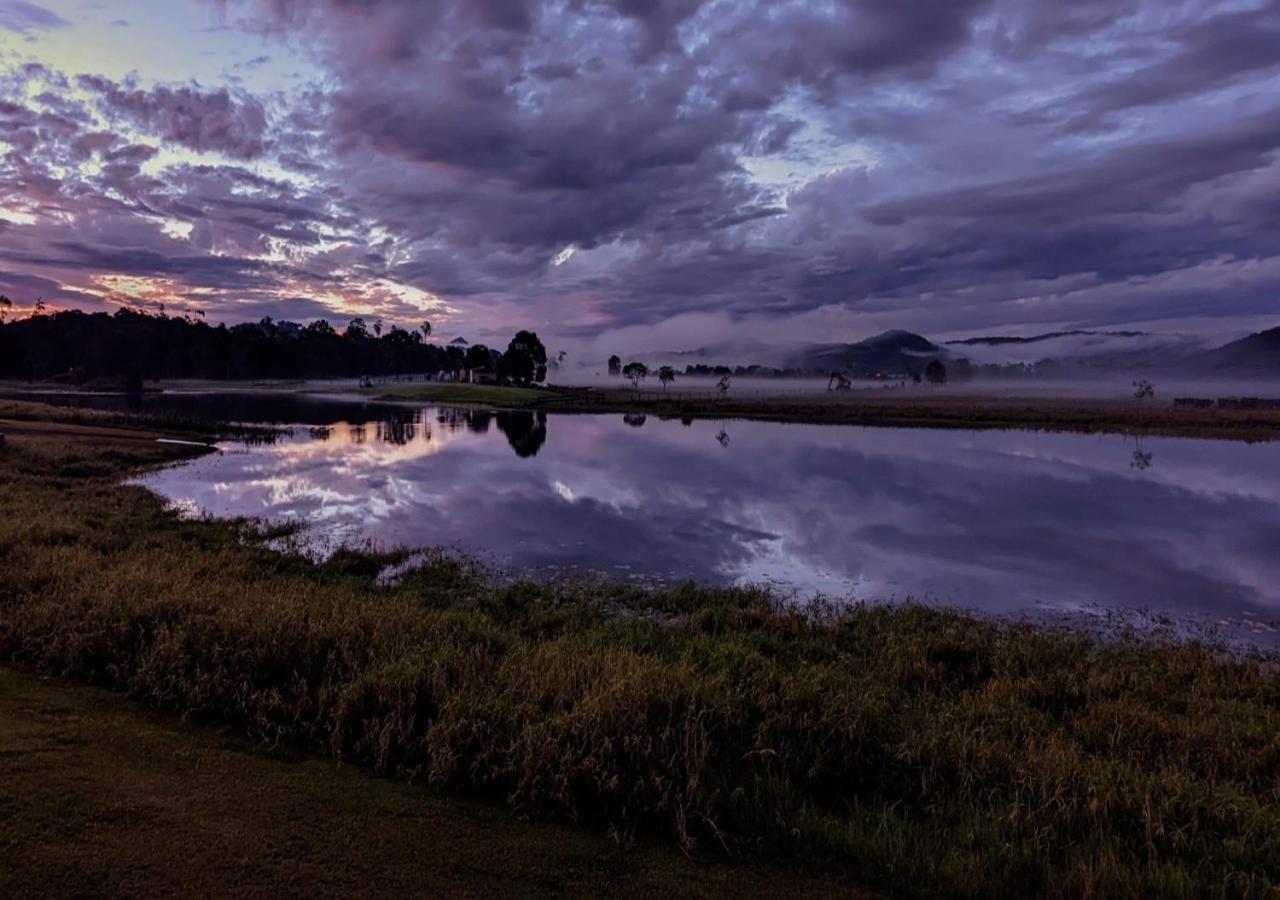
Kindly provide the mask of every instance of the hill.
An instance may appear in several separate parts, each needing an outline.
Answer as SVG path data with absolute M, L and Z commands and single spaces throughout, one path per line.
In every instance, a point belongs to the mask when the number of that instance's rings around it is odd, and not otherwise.
M 1202 354 L 1196 361 L 1197 368 L 1212 371 L 1253 372 L 1280 374 L 1280 326 L 1247 337 Z
M 930 359 L 947 355 L 943 349 L 922 336 L 905 330 L 891 330 L 852 344 L 822 344 L 814 345 L 802 351 L 792 363 L 797 368 L 825 370 L 848 370 L 857 375 L 881 373 L 891 375 L 903 375 L 922 370 Z

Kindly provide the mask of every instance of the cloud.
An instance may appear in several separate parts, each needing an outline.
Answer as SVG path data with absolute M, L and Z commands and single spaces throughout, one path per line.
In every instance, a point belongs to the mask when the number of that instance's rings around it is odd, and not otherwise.
M 1018 0 L 831 0 L 523 0 L 512 2 L 381 0 L 208 0 L 227 26 L 265 36 L 271 51 L 245 82 L 172 84 L 86 73 L 71 79 L 47 66 L 4 74 L 0 137 L 12 150 L 0 165 L 0 187 L 16 209 L 4 252 L 44 278 L 70 272 L 86 290 L 90 263 L 164 279 L 229 318 L 289 298 L 414 321 L 438 297 L 452 309 L 450 329 L 497 338 L 514 327 L 533 327 L 584 346 L 605 336 L 678 342 L 681 321 L 755 340 L 779 334 L 853 339 L 889 326 L 952 334 L 959 330 L 1097 328 L 1132 322 L 1254 320 L 1280 297 L 1278 215 L 1280 66 L 1275 56 L 1280 0 L 1169 5 L 1161 0 L 1085 0 L 1067 5 Z M 315 79 L 265 82 L 302 56 Z
M 33 31 L 51 30 L 69 27 L 69 23 L 58 15 L 42 7 L 20 0 L 0 0 L 0 28 L 25 35 Z
M 266 112 L 259 100 L 246 95 L 234 95 L 226 88 L 210 91 L 184 86 L 176 87 L 158 86 L 148 90 L 130 89 L 100 76 L 85 76 L 78 78 L 79 86 L 100 95 L 108 111 L 129 120 L 150 134 L 198 151 L 223 153 L 236 159 L 250 159 L 264 154 L 267 126 Z

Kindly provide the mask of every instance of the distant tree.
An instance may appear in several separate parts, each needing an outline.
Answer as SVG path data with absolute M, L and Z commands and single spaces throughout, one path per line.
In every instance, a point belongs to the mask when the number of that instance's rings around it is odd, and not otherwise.
M 383 326 L 383 322 L 379 319 L 374 321 L 373 328 L 374 333 L 376 337 L 381 337 Z
M 1153 383 L 1146 378 L 1133 381 L 1134 397 L 1139 400 L 1145 400 L 1154 398 L 1155 390 Z
M 42 298 L 37 300 L 35 307 L 34 314 L 37 316 L 42 316 L 48 308 Z
M 630 362 L 622 370 L 622 375 L 632 382 L 633 386 L 638 396 L 640 383 L 648 376 L 649 372 L 647 366 L 639 362 Z
M 367 339 L 369 336 L 368 328 L 363 318 L 352 318 L 345 331 L 346 338 L 363 339 Z
M 622 373 L 622 362 L 619 356 L 615 355 L 609 356 L 608 365 L 608 371 L 610 376 L 620 376 Z
M 676 380 L 676 371 L 670 366 L 661 366 L 658 371 L 658 379 L 663 384 L 664 392 L 666 391 L 668 385 Z
M 935 358 L 929 362 L 925 370 L 924 377 L 929 384 L 942 385 L 947 383 L 947 371 L 945 366 L 940 360 Z
M 424 339 L 429 339 L 432 333 L 432 324 L 428 321 L 424 320 L 419 330 Z
M 524 385 L 545 381 L 547 368 L 547 356 L 545 348 L 535 332 L 520 330 L 512 339 L 499 364 L 499 374 L 503 379 L 518 385 Z
M 475 344 L 468 347 L 464 355 L 464 366 L 469 370 L 479 370 L 492 368 L 494 364 L 491 350 L 483 344 Z
M 13 306 L 12 301 L 6 296 L 0 294 L 0 324 L 4 323 Z
M 717 384 L 716 388 L 720 399 L 724 399 L 727 395 L 731 386 L 731 376 L 727 375 L 722 376 Z

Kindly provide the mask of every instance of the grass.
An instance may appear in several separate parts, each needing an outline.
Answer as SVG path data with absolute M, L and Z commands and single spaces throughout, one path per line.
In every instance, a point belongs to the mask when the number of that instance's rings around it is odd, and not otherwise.
M 1122 635 L 1105 642 L 1072 631 L 1012 626 L 918 606 L 794 609 L 759 591 L 682 588 L 655 593 L 602 585 L 492 584 L 464 565 L 433 558 L 392 588 L 374 585 L 379 560 L 351 551 L 321 565 L 264 548 L 252 522 L 178 521 L 148 491 L 118 484 L 118 476 L 192 452 L 143 442 L 18 435 L 0 454 L 0 656 L 35 671 L 93 681 L 196 720 L 212 721 L 258 741 L 366 764 L 377 772 L 508 805 L 524 817 L 571 822 L 618 836 L 663 835 L 692 855 L 801 860 L 903 896 L 1265 897 L 1280 893 L 1280 673 L 1274 658 L 1230 656 L 1205 645 L 1164 643 Z
M 1256 441 L 1280 439 L 1280 411 L 1182 408 L 1167 403 L 1126 400 L 1004 397 L 967 393 L 962 390 L 899 390 L 821 393 L 783 397 L 729 395 L 725 398 L 646 389 L 637 393 L 627 389 L 565 390 L 423 383 L 379 386 L 363 391 L 370 396 L 385 401 L 469 404 L 514 408 L 529 408 L 562 413 L 638 413 L 674 418 L 750 419 L 794 423 L 965 429 L 1033 429 L 1087 433 L 1114 432 L 1131 434 Z
M 551 398 L 547 391 L 515 387 L 464 384 L 424 383 L 420 384 L 388 384 L 362 389 L 361 393 L 383 401 L 429 402 L 462 405 L 477 405 L 521 408 L 540 405 Z
M 654 842 L 641 843 L 622 855 L 610 839 L 581 829 L 520 822 L 495 805 L 432 794 L 416 787 L 374 777 L 366 770 L 259 745 L 210 728 L 192 728 L 97 688 L 39 678 L 0 667 L 0 897 L 166 898 L 175 896 L 298 897 L 402 897 L 687 896 L 834 895 L 842 886 L 828 878 L 776 867 L 697 864 Z

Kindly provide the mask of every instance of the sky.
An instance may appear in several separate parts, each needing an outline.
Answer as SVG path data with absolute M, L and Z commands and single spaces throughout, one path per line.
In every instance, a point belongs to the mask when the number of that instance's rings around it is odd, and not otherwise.
M 847 341 L 897 327 L 936 337 L 1120 328 L 1228 337 L 1280 325 L 1280 0 L 805 0 L 0 0 L 0 288 L 23 314 L 35 305 L 111 312 L 121 306 L 201 313 L 210 321 L 379 319 L 501 345 L 516 328 L 533 328 L 551 345 L 585 353 L 684 349 L 724 342 Z

